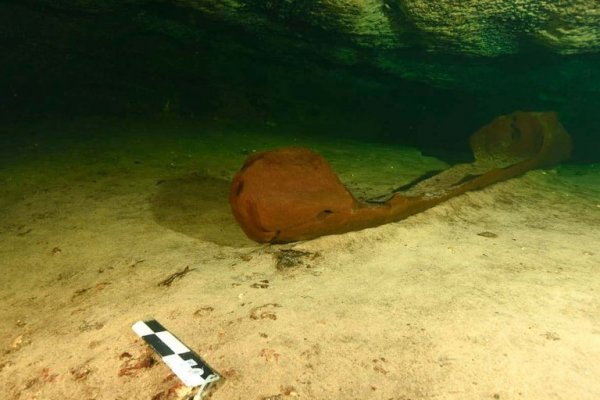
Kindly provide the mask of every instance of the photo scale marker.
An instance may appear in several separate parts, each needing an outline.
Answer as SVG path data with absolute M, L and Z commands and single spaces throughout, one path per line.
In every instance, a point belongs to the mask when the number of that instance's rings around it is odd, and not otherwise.
M 144 340 L 147 344 L 151 346 L 154 350 L 185 385 L 192 388 L 201 387 L 194 399 L 200 399 L 203 391 L 208 385 L 220 379 L 220 376 L 213 370 L 208 365 L 201 357 L 190 349 L 156 320 L 152 319 L 151 320 L 139 321 L 132 326 L 133 331 Z

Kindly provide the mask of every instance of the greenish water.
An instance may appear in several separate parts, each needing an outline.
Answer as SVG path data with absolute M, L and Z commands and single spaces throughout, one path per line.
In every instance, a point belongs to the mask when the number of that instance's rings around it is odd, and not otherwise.
M 190 3 L 175 5 L 151 2 L 46 2 L 41 0 L 25 3 L 11 1 L 0 4 L 4 52 L 0 72 L 0 86 L 7 88 L 0 104 L 1 120 L 33 122 L 49 118 L 68 119 L 95 116 L 153 119 L 162 114 L 205 120 L 232 121 L 239 126 L 276 126 L 302 135 L 306 133 L 452 151 L 466 152 L 469 134 L 499 115 L 517 111 L 556 111 L 575 140 L 574 158 L 580 162 L 600 162 L 600 122 L 597 111 L 600 107 L 600 56 L 593 49 L 593 36 L 580 35 L 565 43 L 588 50 L 571 54 L 561 53 L 561 42 L 554 49 L 529 36 L 546 24 L 574 21 L 543 17 L 544 6 L 532 6 L 536 13 L 524 15 L 512 5 L 498 9 L 497 17 L 484 20 L 490 31 L 476 24 L 469 29 L 449 30 L 446 36 L 432 37 L 405 14 L 408 8 L 388 2 L 381 8 L 371 1 L 354 5 L 384 16 L 383 25 L 392 30 L 370 31 L 377 22 L 356 11 L 343 11 L 350 3 L 334 7 L 326 2 L 273 2 L 235 1 L 206 8 Z M 462 37 L 465 48 L 482 44 L 482 52 L 463 52 L 460 46 L 445 46 L 445 37 Z M 581 25 L 581 29 L 594 29 L 589 12 L 561 5 L 593 26 Z M 358 26 L 342 24 L 355 19 Z M 556 32 L 577 32 L 571 28 Z M 363 28 L 370 34 L 360 37 Z M 471 16 L 464 21 L 480 21 Z

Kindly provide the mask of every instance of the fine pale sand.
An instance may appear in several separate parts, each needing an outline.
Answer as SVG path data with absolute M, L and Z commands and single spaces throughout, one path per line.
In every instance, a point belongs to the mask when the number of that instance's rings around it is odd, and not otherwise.
M 537 172 L 457 198 L 401 222 L 367 230 L 280 246 L 256 245 L 245 238 L 230 215 L 227 202 L 228 182 L 250 152 L 286 145 L 307 145 L 324 155 L 352 191 L 362 198 L 380 195 L 430 170 L 446 167 L 442 161 L 422 156 L 417 150 L 342 139 L 274 134 L 273 129 L 217 128 L 194 122 L 168 121 L 145 122 L 92 119 L 67 123 L 59 121 L 0 127 L 0 322 L 0 391 L 2 399 L 183 399 L 186 392 L 167 368 L 130 329 L 133 322 L 154 316 L 226 378 L 210 392 L 213 400 L 364 399 L 406 400 L 431 399 L 599 399 L 600 391 L 600 167 L 568 165 Z M 167 286 L 158 284 L 188 266 L 191 271 Z

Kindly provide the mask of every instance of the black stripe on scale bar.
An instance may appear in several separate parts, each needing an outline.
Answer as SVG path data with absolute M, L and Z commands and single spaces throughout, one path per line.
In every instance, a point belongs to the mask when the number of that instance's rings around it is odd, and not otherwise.
M 143 338 L 161 357 L 163 357 L 175 354 L 175 352 L 157 336 L 154 334 L 143 336 Z
M 167 331 L 167 329 L 162 326 L 158 321 L 154 320 L 143 321 L 154 333 L 162 332 L 163 331 Z
M 203 379 L 207 379 L 211 375 L 216 373 L 207 365 L 203 359 L 193 352 L 185 352 L 178 355 L 185 361 L 192 360 L 197 364 L 194 366 L 191 365 L 192 368 L 200 368 L 204 371 L 201 376 Z

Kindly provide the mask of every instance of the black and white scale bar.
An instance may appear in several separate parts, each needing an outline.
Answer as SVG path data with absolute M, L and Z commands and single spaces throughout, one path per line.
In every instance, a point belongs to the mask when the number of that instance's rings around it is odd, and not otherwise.
M 133 331 L 144 340 L 160 355 L 162 359 L 187 387 L 205 387 L 205 386 L 219 379 L 219 375 L 208 366 L 204 360 L 184 344 L 158 322 L 153 320 L 139 321 L 132 326 Z

